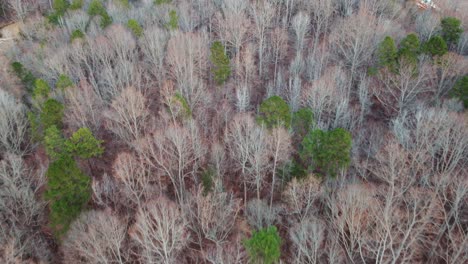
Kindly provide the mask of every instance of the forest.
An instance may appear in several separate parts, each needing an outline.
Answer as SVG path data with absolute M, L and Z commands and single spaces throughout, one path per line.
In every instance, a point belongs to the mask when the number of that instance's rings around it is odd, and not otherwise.
M 0 200 L 0 263 L 11 264 L 125 264 L 276 264 L 351 263 L 399 264 L 403 263 L 468 264 L 468 0 L 25 0 L 0 0 Z

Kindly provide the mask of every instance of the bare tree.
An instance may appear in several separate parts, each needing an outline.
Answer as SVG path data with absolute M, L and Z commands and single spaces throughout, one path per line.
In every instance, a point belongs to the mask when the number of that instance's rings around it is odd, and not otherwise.
M 125 89 L 113 100 L 109 110 L 106 113 L 106 117 L 109 122 L 108 126 L 111 131 L 126 143 L 130 145 L 135 140 L 140 138 L 143 134 L 147 125 L 146 123 L 148 119 L 149 113 L 145 96 L 139 91 L 131 87 Z
M 315 204 L 320 198 L 323 193 L 320 187 L 320 182 L 318 178 L 313 175 L 309 175 L 305 180 L 299 180 L 295 178 L 287 185 L 283 194 L 284 198 L 283 199 L 286 205 L 288 213 L 298 218 L 298 222 L 301 222 L 310 217 L 314 213 L 317 208 L 315 208 Z
M 28 121 L 26 117 L 26 112 L 24 106 L 20 103 L 18 103 L 16 99 L 2 89 L 0 89 L 0 150 L 3 152 L 8 152 L 22 155 L 28 148 L 26 135 L 28 131 Z
M 150 198 L 155 188 L 153 185 L 157 176 L 152 175 L 149 166 L 142 160 L 129 153 L 122 152 L 117 157 L 114 163 L 113 170 L 114 168 L 114 177 L 122 184 L 121 190 L 124 194 L 124 195 L 130 202 L 129 206 L 137 205 L 139 206 Z
M 310 19 L 309 15 L 303 12 L 300 12 L 294 16 L 291 23 L 291 27 L 293 28 L 296 38 L 296 50 L 297 54 L 301 54 L 304 48 L 304 46 L 305 38 L 308 33 L 309 29 Z
M 148 263 L 160 263 L 169 264 L 177 262 L 179 255 L 185 247 L 189 239 L 189 234 L 187 231 L 187 223 L 180 210 L 176 204 L 164 197 L 160 197 L 141 208 L 136 216 L 136 221 L 129 231 L 131 237 L 139 247 L 141 251 L 140 254 L 141 261 Z
M 382 87 L 374 86 L 374 94 L 379 101 L 385 108 L 388 114 L 392 115 L 396 114 L 397 115 L 401 114 L 406 110 L 413 106 L 416 100 L 420 98 L 421 95 L 433 91 L 433 88 L 430 83 L 434 75 L 433 73 L 433 69 L 426 60 L 421 61 L 419 66 L 416 66 L 412 63 L 403 59 L 400 61 L 396 74 L 385 68 L 381 73 L 380 78 L 383 85 Z
M 278 216 L 280 212 L 280 207 L 275 207 L 271 208 L 266 200 L 252 199 L 247 204 L 245 214 L 248 222 L 250 226 L 257 230 L 268 227 L 274 224 L 278 220 Z
M 104 211 L 91 211 L 83 213 L 72 225 L 63 243 L 63 247 L 65 263 L 126 263 L 128 255 L 128 249 L 125 244 L 127 225 L 125 221 L 119 219 L 119 217 L 108 210 Z
M 263 75 L 265 49 L 267 37 L 267 33 L 272 23 L 275 13 L 275 6 L 267 1 L 261 1 L 263 2 L 258 2 L 254 5 L 251 6 L 250 12 L 255 22 L 254 26 L 256 31 L 255 37 L 257 38 L 258 44 L 258 65 L 259 75 L 262 79 Z
M 143 60 L 147 65 L 147 69 L 158 81 L 160 85 L 162 81 L 164 76 L 165 71 L 164 64 L 164 60 L 166 52 L 166 48 L 169 37 L 166 31 L 162 29 L 158 26 L 153 26 L 145 29 L 143 36 L 139 42 L 139 45 L 141 48 L 144 56 Z
M 233 195 L 222 191 L 217 188 L 212 192 L 205 194 L 202 187 L 200 185 L 197 189 L 188 205 L 189 207 L 184 210 L 190 222 L 190 227 L 198 237 L 198 242 L 201 248 L 204 248 L 203 239 L 207 239 L 213 242 L 218 246 L 221 246 L 227 239 L 235 225 L 240 208 L 240 201 L 234 198 Z
M 200 137 L 197 124 L 193 121 L 189 121 L 185 126 L 175 125 L 170 125 L 163 131 L 155 131 L 154 136 L 150 137 L 146 140 L 142 141 L 139 149 L 140 153 L 146 160 L 150 164 L 157 169 L 160 174 L 169 177 L 175 190 L 177 198 L 180 202 L 184 201 L 186 191 L 185 182 L 187 178 L 191 178 L 194 183 L 198 185 L 196 174 L 201 165 L 201 163 L 207 150 Z
M 374 16 L 368 13 L 365 9 L 361 9 L 358 13 L 354 14 L 349 17 L 343 19 L 335 24 L 329 40 L 329 44 L 337 59 L 342 61 L 344 65 L 350 71 L 351 82 L 355 79 L 357 72 L 361 67 L 366 66 L 367 63 L 372 56 L 378 42 L 376 26 L 376 20 Z
M 326 238 L 325 234 L 326 226 L 321 220 L 314 218 L 309 218 L 305 220 L 297 223 L 289 229 L 289 234 L 291 239 L 293 243 L 293 263 L 320 263 L 319 259 L 323 255 L 322 248 Z
M 468 71 L 468 62 L 461 56 L 457 54 L 450 52 L 439 59 L 435 66 L 435 71 L 437 75 L 437 86 L 435 94 L 435 97 L 438 102 L 443 96 L 444 97 L 453 86 L 463 73 Z
M 238 236 L 235 241 L 221 245 L 216 246 L 216 248 L 209 250 L 207 254 L 206 259 L 210 264 L 238 264 L 245 263 L 246 259 L 246 254 L 243 249 L 241 241 Z
M 278 66 L 281 61 L 285 56 L 286 54 L 287 44 L 288 38 L 287 31 L 279 27 L 275 27 L 271 32 L 271 36 L 270 36 L 273 56 L 274 66 L 274 75 L 273 82 L 276 83 L 277 77 Z

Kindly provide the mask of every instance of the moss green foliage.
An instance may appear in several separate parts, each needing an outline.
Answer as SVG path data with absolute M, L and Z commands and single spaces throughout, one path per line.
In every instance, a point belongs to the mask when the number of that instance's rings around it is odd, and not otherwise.
M 294 137 L 299 139 L 301 140 L 307 135 L 311 128 L 314 122 L 313 113 L 311 109 L 309 108 L 302 108 L 292 114 L 292 128 L 294 133 Z
M 442 37 L 446 42 L 448 45 L 457 44 L 463 32 L 463 30 L 461 27 L 461 22 L 459 19 L 452 17 L 446 17 L 441 20 Z
M 70 37 L 71 42 L 72 41 L 76 39 L 80 39 L 84 38 L 85 35 L 84 34 L 81 30 L 77 29 L 73 31 Z
M 44 140 L 45 149 L 47 154 L 52 160 L 56 160 L 63 156 L 65 153 L 65 143 L 66 141 L 61 132 L 55 125 L 53 125 L 46 129 L 45 133 Z
M 380 44 L 378 48 L 377 53 L 379 64 L 379 66 L 384 67 L 388 67 L 393 70 L 395 67 L 397 62 L 398 56 L 398 51 L 395 44 L 394 39 L 388 36 L 380 43 Z
M 75 156 L 85 159 L 102 155 L 105 149 L 100 145 L 104 142 L 95 138 L 89 128 L 80 128 L 70 137 L 68 141 L 65 142 L 65 147 L 68 153 Z
M 420 53 L 420 42 L 418 36 L 414 34 L 408 34 L 400 43 L 400 48 L 398 52 L 399 58 L 407 60 L 408 62 L 415 63 L 416 65 L 418 57 Z
M 33 95 L 32 96 L 35 100 L 40 101 L 42 101 L 48 98 L 51 90 L 50 87 L 47 82 L 41 79 L 36 79 L 33 91 Z
M 457 98 L 461 101 L 463 102 L 465 108 L 468 108 L 468 75 L 465 75 L 465 76 L 456 82 L 456 83 L 450 92 L 450 96 Z
M 15 74 L 21 81 L 25 87 L 28 92 L 32 92 L 32 90 L 34 87 L 35 82 L 36 78 L 34 76 L 31 71 L 27 70 L 20 62 L 13 62 L 11 65 L 12 69 Z
M 212 191 L 214 184 L 214 180 L 215 172 L 212 168 L 208 167 L 205 171 L 204 170 L 201 176 L 202 184 L 203 188 L 203 192 L 205 195 Z
M 169 21 L 170 22 L 166 23 L 166 27 L 170 30 L 175 30 L 179 27 L 178 23 L 179 19 L 177 12 L 175 10 L 171 10 L 170 12 L 169 10 Z
M 279 235 L 275 226 L 270 226 L 272 227 L 265 228 L 258 231 L 254 231 L 250 239 L 244 241 L 244 245 L 248 253 L 249 257 L 251 263 L 265 264 L 269 264 L 278 263 L 281 253 L 281 239 Z
M 50 127 L 52 126 L 56 126 L 58 128 L 62 128 L 62 123 L 64 108 L 63 104 L 58 101 L 54 99 L 47 99 L 44 103 L 42 108 L 42 112 L 40 114 L 40 121 L 44 130 L 46 130 Z
M 118 0 L 118 3 L 123 7 L 128 9 L 129 7 L 130 9 L 130 4 L 128 0 Z
M 304 164 L 309 164 L 309 172 L 314 170 L 326 175 L 334 177 L 340 170 L 349 166 L 350 161 L 352 138 L 351 134 L 343 128 L 338 128 L 330 131 L 313 130 L 305 137 L 302 143 L 302 147 L 300 154 L 302 160 Z
M 107 12 L 105 8 L 100 0 L 93 0 L 89 5 L 87 13 L 92 17 L 96 16 L 100 16 L 101 17 L 100 24 L 101 28 L 105 28 L 110 25 L 112 24 L 112 19 Z
M 70 4 L 69 3 L 67 0 L 54 0 L 53 3 L 53 8 L 58 15 L 62 16 L 67 10 Z
M 178 92 L 177 91 L 173 97 L 174 102 L 180 105 L 180 106 L 182 110 L 182 118 L 186 119 L 190 119 L 192 116 L 192 111 L 187 101 L 183 96 L 183 95 Z
M 67 88 L 72 87 L 74 84 L 70 78 L 66 75 L 65 74 L 61 74 L 58 79 L 55 85 L 56 85 L 56 88 L 62 91 L 63 91 Z
M 229 77 L 231 73 L 231 69 L 229 57 L 226 55 L 225 48 L 220 41 L 215 41 L 212 45 L 210 49 L 210 60 L 213 65 L 212 72 L 214 76 L 214 79 L 218 85 L 223 84 Z
M 448 52 L 448 48 L 446 43 L 442 37 L 438 36 L 435 36 L 430 38 L 427 42 L 423 44 L 422 50 L 426 53 L 431 55 L 432 56 L 442 56 Z
M 77 10 L 82 8 L 83 4 L 83 0 L 73 0 L 71 3 L 70 8 L 69 6 L 70 10 Z
M 157 5 L 168 4 L 172 2 L 172 0 L 156 0 L 154 1 L 155 5 Z
M 133 19 L 129 19 L 127 23 L 127 27 L 132 31 L 135 36 L 140 37 L 143 35 L 143 29 L 137 21 Z
M 29 125 L 29 130 L 31 134 L 31 138 L 33 142 L 37 142 L 41 140 L 40 129 L 40 121 L 38 117 L 34 112 L 30 111 L 27 114 L 28 121 Z
M 288 105 L 281 97 L 277 96 L 272 96 L 261 103 L 257 120 L 259 123 L 264 125 L 268 128 L 272 128 L 278 126 L 283 126 L 289 128 L 291 124 L 291 113 Z
M 81 172 L 73 158 L 67 155 L 65 155 L 50 164 L 46 174 L 48 181 L 47 189 L 45 193 L 45 199 L 50 203 L 50 224 L 56 236 L 60 238 L 67 230 L 71 222 L 78 216 L 89 200 L 91 196 L 90 179 L 88 176 Z

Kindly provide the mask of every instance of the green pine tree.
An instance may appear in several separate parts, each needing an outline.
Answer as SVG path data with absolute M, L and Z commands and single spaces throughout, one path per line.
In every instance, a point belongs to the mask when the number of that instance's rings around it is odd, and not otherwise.
M 42 108 L 42 112 L 40 114 L 40 121 L 42 125 L 44 130 L 54 125 L 58 128 L 62 128 L 62 120 L 64 112 L 64 107 L 61 103 L 54 99 L 48 99 L 44 104 Z
M 291 114 L 289 106 L 281 97 L 277 96 L 272 96 L 261 103 L 257 120 L 259 123 L 264 125 L 268 128 L 272 128 L 278 126 L 283 126 L 289 128 L 291 124 Z
M 220 41 L 215 41 L 212 45 L 210 49 L 211 53 L 210 56 L 210 60 L 213 65 L 212 72 L 214 76 L 214 79 L 218 85 L 223 84 L 229 77 L 231 73 L 231 69 L 229 57 L 225 54 L 225 48 Z
M 47 155 L 53 160 L 57 160 L 58 159 L 64 155 L 66 155 L 65 148 L 65 143 L 66 141 L 62 134 L 62 132 L 54 125 L 46 129 L 44 137 L 44 143 Z
M 438 36 L 434 36 L 429 39 L 423 46 L 423 51 L 428 54 L 429 54 L 434 57 L 435 56 L 442 56 L 448 52 L 447 44 L 446 43 L 442 37 Z
M 458 42 L 463 32 L 463 30 L 461 27 L 461 22 L 459 19 L 452 17 L 446 17 L 441 20 L 442 36 L 442 38 L 445 40 L 448 45 L 456 45 Z
M 248 253 L 249 257 L 251 263 L 265 264 L 269 264 L 278 263 L 281 253 L 281 238 L 279 235 L 275 226 L 270 226 L 272 227 L 265 228 L 258 231 L 254 231 L 250 239 L 244 241 L 244 245 Z
M 104 142 L 95 138 L 89 128 L 80 128 L 73 134 L 65 144 L 66 149 L 68 153 L 72 155 L 77 156 L 83 159 L 85 159 L 99 156 L 104 153 L 104 148 L 100 145 Z
M 129 19 L 127 23 L 127 27 L 131 30 L 136 37 L 141 37 L 143 34 L 143 29 L 137 21 L 133 19 Z
M 379 65 L 382 67 L 388 67 L 392 70 L 394 70 L 397 62 L 398 55 L 398 51 L 395 44 L 394 39 L 388 36 L 380 43 L 380 44 L 377 51 L 378 61 L 379 59 Z
M 450 96 L 456 98 L 457 98 L 462 102 L 463 102 L 465 108 L 468 108 L 468 75 L 465 75 L 465 76 L 456 82 L 456 83 L 450 92 Z

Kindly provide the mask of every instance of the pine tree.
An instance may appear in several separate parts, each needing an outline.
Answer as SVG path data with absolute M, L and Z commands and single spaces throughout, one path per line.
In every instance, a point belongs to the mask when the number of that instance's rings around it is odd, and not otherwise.
M 388 67 L 392 70 L 395 68 L 398 56 L 398 51 L 395 44 L 394 39 L 388 36 L 380 43 L 377 52 L 380 67 Z
M 266 264 L 272 264 L 278 262 L 281 254 L 281 239 L 279 235 L 275 226 L 270 226 L 272 227 L 265 228 L 258 231 L 254 231 L 250 239 L 244 241 L 244 245 L 248 253 L 251 263 Z
M 230 61 L 228 57 L 225 52 L 225 49 L 221 42 L 217 41 L 212 44 L 211 49 L 210 59 L 213 65 L 212 72 L 214 76 L 215 82 L 219 85 L 223 84 L 229 77 L 231 73 Z
M 291 114 L 289 106 L 281 97 L 277 96 L 272 96 L 261 103 L 259 110 L 259 114 L 257 118 L 258 122 L 265 125 L 267 128 L 271 128 L 282 125 L 283 127 L 289 128 L 291 124 Z
M 102 155 L 105 149 L 100 145 L 104 142 L 101 140 L 97 140 L 93 135 L 89 128 L 80 128 L 73 134 L 65 144 L 68 154 L 75 155 L 81 158 L 85 159 Z
M 441 20 L 442 36 L 442 38 L 445 40 L 448 45 L 456 45 L 458 42 L 463 32 L 463 30 L 461 27 L 461 22 L 459 19 L 452 17 L 446 17 Z

